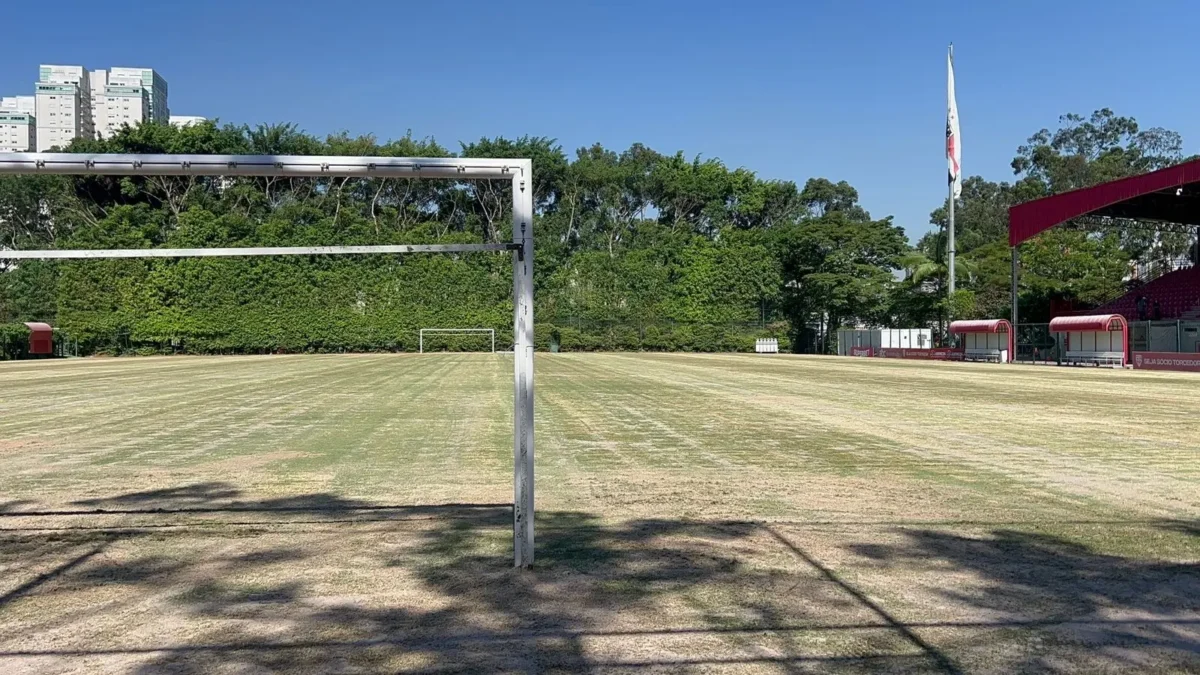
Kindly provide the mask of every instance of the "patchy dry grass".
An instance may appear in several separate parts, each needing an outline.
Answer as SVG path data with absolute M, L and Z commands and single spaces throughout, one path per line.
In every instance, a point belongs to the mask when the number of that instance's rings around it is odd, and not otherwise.
M 848 672 L 1197 671 L 1200 661 L 1200 378 L 1188 375 L 865 360 L 719 355 L 543 355 L 538 359 L 538 568 L 524 573 L 510 569 L 511 361 L 497 355 L 422 355 L 169 358 L 0 363 L 0 673 L 497 671 Z

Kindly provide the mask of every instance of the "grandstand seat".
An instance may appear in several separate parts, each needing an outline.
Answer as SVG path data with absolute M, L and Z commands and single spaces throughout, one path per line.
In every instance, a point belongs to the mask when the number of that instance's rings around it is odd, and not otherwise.
M 1137 301 L 1139 297 L 1145 296 L 1147 300 L 1147 313 L 1153 316 L 1154 306 L 1157 301 L 1163 320 L 1173 320 L 1183 318 L 1200 308 L 1200 267 L 1193 266 L 1165 274 L 1118 298 L 1109 303 L 1089 312 L 1121 314 L 1129 321 L 1141 321 L 1137 309 Z

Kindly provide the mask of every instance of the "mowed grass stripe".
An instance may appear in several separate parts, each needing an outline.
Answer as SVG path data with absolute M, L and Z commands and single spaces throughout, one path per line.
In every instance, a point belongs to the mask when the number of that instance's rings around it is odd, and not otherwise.
M 23 469 L 46 482 L 45 491 L 73 482 L 96 484 L 87 474 L 103 475 L 105 468 L 81 469 L 80 463 L 162 469 L 194 481 L 231 479 L 225 472 L 215 475 L 195 466 L 241 456 L 247 469 L 257 464 L 256 455 L 304 455 L 309 466 L 333 466 L 352 446 L 347 442 L 358 430 L 375 426 L 354 424 L 354 412 L 386 390 L 410 401 L 417 411 L 431 406 L 411 391 L 436 391 L 438 383 L 464 379 L 446 373 L 446 363 L 436 358 L 388 357 L 277 358 L 250 369 L 219 369 L 196 382 L 149 382 L 109 390 L 115 409 L 133 411 L 140 405 L 148 407 L 142 414 L 91 416 L 86 410 L 72 413 L 74 424 L 59 425 L 60 433 L 49 433 L 37 422 L 24 434 L 47 446 L 46 461 Z M 265 477 L 235 472 L 234 479 L 260 483 L 291 482 L 292 472 Z M 379 461 L 363 463 L 346 474 L 356 476 L 381 474 Z M 388 418 L 411 424 L 416 414 L 401 409 L 384 411 Z M 376 459 L 403 455 L 406 449 L 391 442 Z M 327 480 L 323 474 L 300 482 L 310 484 Z M 439 431 L 426 425 L 414 425 L 435 435 Z M 239 462 L 227 462 L 225 468 L 236 468 Z M 439 462 L 451 461 L 434 452 Z
M 323 368 L 307 376 L 308 387 L 289 387 L 285 378 L 246 379 L 238 383 L 215 386 L 211 383 L 195 385 L 196 393 L 185 387 L 142 401 L 133 392 L 141 389 L 123 389 L 114 398 L 123 398 L 128 402 L 118 407 L 123 413 L 110 413 L 100 418 L 105 422 L 90 423 L 98 417 L 81 414 L 69 423 L 59 425 L 62 432 L 32 436 L 36 442 L 58 450 L 54 459 L 42 471 L 54 470 L 42 477 L 56 483 L 55 476 L 67 466 L 83 464 L 111 465 L 165 471 L 175 471 L 222 454 L 221 447 L 231 448 L 234 453 L 249 454 L 257 449 L 257 444 L 245 443 L 246 423 L 267 434 L 271 427 L 257 418 L 254 406 L 245 404 L 234 392 L 261 402 L 271 398 L 277 402 L 287 397 L 305 397 L 325 386 L 336 385 L 338 379 L 330 377 L 330 370 Z M 299 431 L 284 418 L 274 434 L 285 435 Z
M 210 404 L 216 404 L 235 396 L 254 396 L 266 391 L 287 391 L 287 387 L 280 385 L 298 377 L 313 381 L 317 387 L 330 373 L 350 367 L 346 361 L 328 360 L 300 364 L 294 357 L 273 357 L 274 360 L 241 362 L 239 358 L 232 359 L 215 368 L 213 361 L 206 359 L 184 359 L 192 362 L 178 369 L 164 369 L 157 364 L 144 370 L 135 363 L 128 371 L 108 380 L 83 380 L 76 389 L 73 398 L 59 400 L 53 391 L 32 390 L 25 392 L 26 404 L 12 407 L 0 424 L 0 431 L 33 423 L 46 431 L 73 434 L 85 430 L 102 434 L 106 424 L 117 428 L 136 427 L 136 423 L 181 408 L 203 411 Z
M 840 388 L 821 382 L 829 377 L 820 366 L 839 359 L 758 359 L 748 356 L 714 356 L 658 355 L 648 358 L 617 356 L 611 366 L 629 377 L 644 377 L 703 390 L 717 399 L 733 399 L 728 405 L 764 408 L 775 416 L 790 416 L 846 434 L 875 437 L 887 442 L 891 452 L 879 458 L 879 465 L 895 469 L 906 467 L 963 478 L 984 470 L 1026 485 L 1032 489 L 1076 496 L 1106 493 L 1110 499 L 1167 513 L 1197 506 L 1195 451 L 1177 436 L 1161 446 L 1139 438 L 1133 448 L 1121 444 L 1129 437 L 1115 436 L 1107 425 L 1095 425 L 1091 432 L 1032 427 L 1022 414 L 1007 414 L 1006 435 L 994 436 L 974 428 L 976 419 L 995 419 L 998 411 L 926 403 L 919 388 L 874 387 L 872 376 L 877 360 L 859 363 L 857 370 L 838 363 L 832 367 L 840 372 Z M 743 361 L 774 363 L 769 373 L 741 370 Z M 1133 449 L 1144 450 L 1138 472 L 1128 470 L 1128 453 Z M 1004 392 L 994 380 L 991 399 L 981 390 L 976 398 L 993 401 Z M 943 377 L 951 377 L 956 369 L 989 367 L 969 364 L 942 370 Z M 1176 425 L 1159 432 L 1165 434 L 1186 433 L 1190 429 Z M 894 456 L 896 452 L 917 456 L 918 464 Z M 1079 399 L 1084 392 L 1061 391 L 1061 395 Z M 904 364 L 914 371 L 931 364 Z M 1002 379 L 1006 373 L 1002 370 L 993 377 Z M 1088 417 L 1085 407 L 1078 414 Z M 1190 426 L 1200 434 L 1195 421 Z
M 902 459 L 917 464 L 908 455 L 870 451 L 882 445 L 878 438 L 845 433 L 821 424 L 736 403 L 688 382 L 677 382 L 674 373 L 658 373 L 652 359 L 638 372 L 625 372 L 617 355 L 569 355 L 546 356 L 539 361 L 540 392 L 551 391 L 549 405 L 539 397 L 539 502 L 555 509 L 578 504 L 613 514 L 656 516 L 668 502 L 674 512 L 693 516 L 799 518 L 819 513 L 818 518 L 837 518 L 840 497 L 859 495 L 882 508 L 873 518 L 890 518 L 894 505 L 914 493 L 930 490 L 922 470 L 885 465 Z M 865 492 L 883 475 L 891 486 L 884 496 Z M 959 491 L 955 500 L 992 501 L 992 493 L 963 497 Z M 921 517 L 933 517 L 937 500 L 930 500 L 931 509 Z
M 1019 494 L 1029 508 L 1100 508 L 1113 505 L 1158 515 L 1185 513 L 1197 506 L 1195 449 L 1187 439 L 1196 421 L 1144 428 L 1127 422 L 1063 425 L 1056 407 L 1008 400 L 1012 382 L 1030 381 L 1025 391 L 1040 391 L 1059 408 L 1085 412 L 1091 396 L 1110 397 L 1132 383 L 1123 374 L 1064 369 L 736 355 L 563 354 L 538 356 L 538 434 L 539 494 L 560 507 L 579 497 L 607 499 L 663 481 L 663 490 L 714 490 L 730 509 L 744 508 L 746 497 L 717 485 L 769 485 L 785 477 L 800 486 L 820 476 L 867 481 L 879 476 L 912 485 L 934 482 L 962 488 L 989 502 L 998 490 Z M 437 498 L 458 499 L 476 490 L 489 499 L 511 499 L 511 358 L 482 355 L 431 354 L 94 360 L 41 363 L 53 388 L 69 391 L 67 373 L 75 366 L 84 376 L 74 396 L 89 402 L 43 412 L 37 385 L 6 393 L 3 440 L 39 451 L 42 460 L 31 466 L 11 451 L 0 454 L 11 488 L 48 494 L 75 481 L 101 485 L 110 468 L 133 470 L 140 480 L 227 479 L 277 492 L 318 487 L 421 503 Z M 1171 400 L 1179 382 L 1158 376 L 1136 381 L 1142 401 L 1165 397 L 1161 419 L 1184 419 L 1197 393 Z M 763 496 L 771 511 L 796 515 L 792 497 Z M 1071 388 L 1076 373 L 1090 385 Z
M 503 486 L 511 481 L 511 360 L 489 355 L 428 354 L 364 358 L 362 366 L 373 371 L 336 395 L 316 421 L 299 421 L 309 432 L 294 447 L 310 457 L 284 463 L 298 470 L 332 470 L 333 485 L 357 494 L 368 494 L 375 489 L 385 489 L 405 503 L 432 497 L 431 487 L 439 484 L 438 493 L 450 492 L 465 498 L 464 485 L 476 481 Z M 463 482 L 445 481 L 453 476 Z

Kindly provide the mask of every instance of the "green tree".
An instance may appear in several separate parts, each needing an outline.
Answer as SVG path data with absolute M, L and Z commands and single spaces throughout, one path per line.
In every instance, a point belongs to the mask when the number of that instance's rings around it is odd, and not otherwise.
M 835 209 L 826 209 L 822 216 L 808 218 L 790 226 L 778 228 L 774 240 L 776 254 L 780 260 L 783 283 L 783 300 L 799 347 L 825 351 L 831 348 L 830 333 L 844 323 L 877 324 L 886 320 L 895 281 L 894 273 L 908 247 L 902 228 L 895 226 L 889 217 L 882 220 L 864 220 L 865 212 L 855 204 L 846 203 Z
M 1068 191 L 1167 167 L 1182 160 L 1182 138 L 1177 132 L 1160 128 L 1142 129 L 1134 118 L 1118 116 L 1108 108 L 1093 112 L 1089 118 L 1076 114 L 1063 115 L 1059 121 L 1060 127 L 1052 132 L 1044 128 L 1032 136 L 1020 147 L 1012 163 L 1013 172 L 1022 179 L 1024 195 L 1021 200 Z M 1135 222 L 1118 223 L 1122 247 L 1128 257 L 1148 262 L 1164 258 L 1174 258 L 1186 254 L 1193 240 L 1189 235 L 1164 232 Z
M 1069 229 L 1055 229 L 1046 232 L 1022 247 L 1022 285 L 1032 310 L 1027 312 L 1031 321 L 1048 320 L 1049 316 L 1038 308 L 1048 308 L 1048 299 L 1055 297 L 1073 299 L 1084 305 L 1096 305 L 1112 299 L 1124 291 L 1123 279 L 1129 270 L 1130 260 L 1120 247 L 1120 239 L 1115 233 L 1095 234 Z

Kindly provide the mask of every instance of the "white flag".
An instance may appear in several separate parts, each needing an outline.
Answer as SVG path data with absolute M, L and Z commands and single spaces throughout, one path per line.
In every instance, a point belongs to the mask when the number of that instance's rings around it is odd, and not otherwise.
M 946 154 L 948 165 L 948 181 L 951 187 L 954 198 L 960 197 L 962 180 L 961 171 L 961 138 L 959 120 L 956 101 L 952 46 L 948 54 L 948 105 L 946 129 Z

